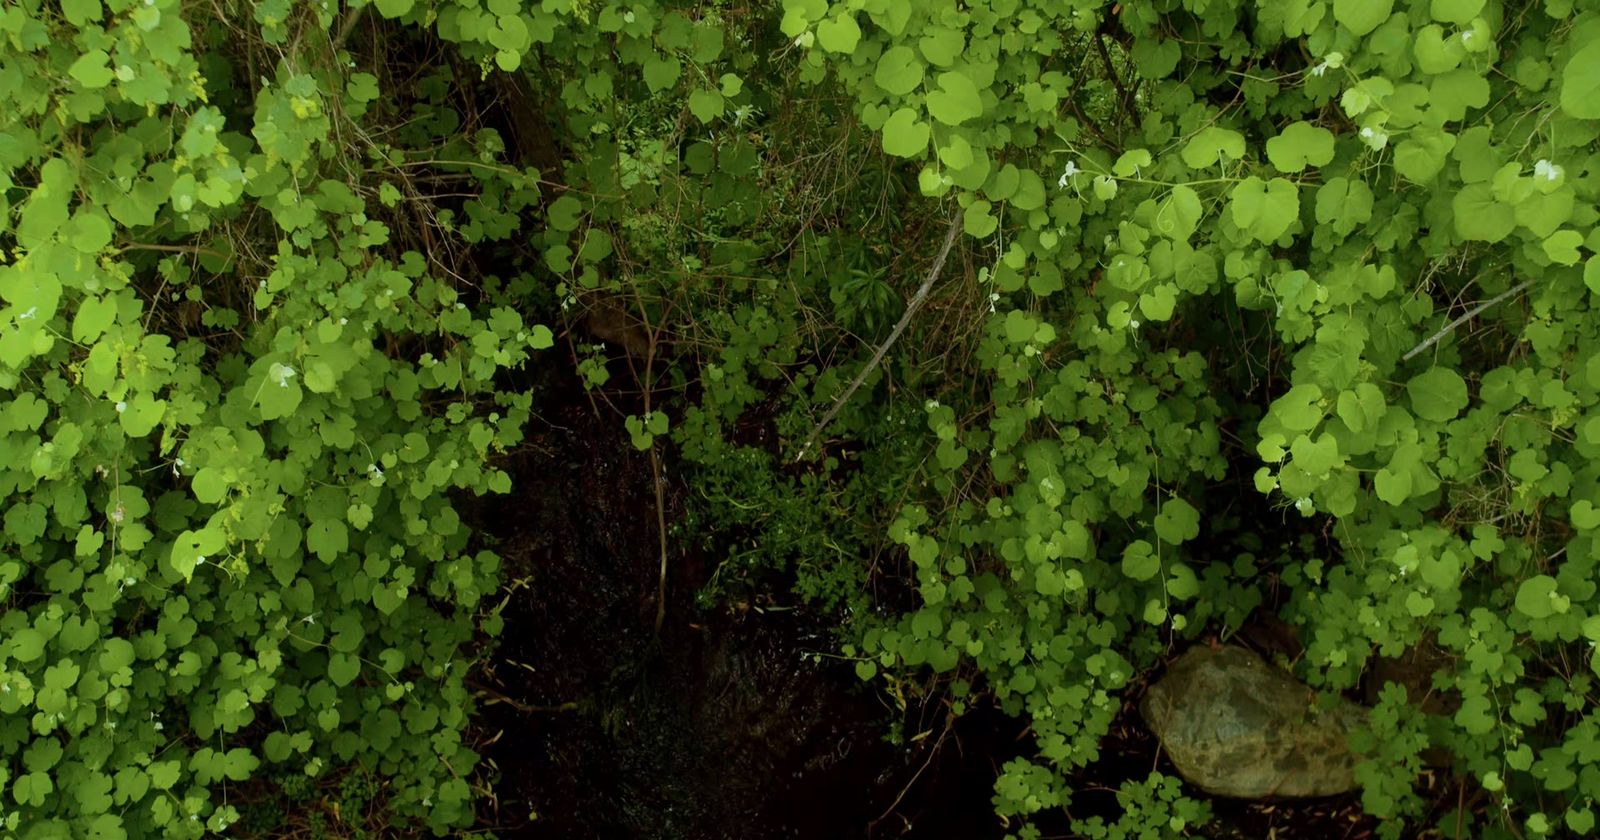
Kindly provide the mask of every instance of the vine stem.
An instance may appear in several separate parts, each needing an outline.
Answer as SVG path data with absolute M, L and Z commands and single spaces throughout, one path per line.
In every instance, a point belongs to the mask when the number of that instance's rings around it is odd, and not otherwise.
M 1432 336 L 1420 343 L 1402 356 L 1402 361 L 1408 361 L 1436 343 L 1464 323 L 1506 299 L 1524 291 L 1533 285 L 1534 280 L 1530 279 L 1480 304 L 1442 328 Z
M 877 349 L 869 361 L 845 390 L 836 399 L 830 409 L 811 431 L 792 462 L 799 462 L 816 442 L 820 434 L 835 417 L 845 403 L 864 382 L 871 373 L 879 365 L 889 349 L 903 332 L 928 295 L 941 272 L 961 226 L 964 211 L 958 209 L 951 218 L 942 246 L 926 277 L 886 339 Z

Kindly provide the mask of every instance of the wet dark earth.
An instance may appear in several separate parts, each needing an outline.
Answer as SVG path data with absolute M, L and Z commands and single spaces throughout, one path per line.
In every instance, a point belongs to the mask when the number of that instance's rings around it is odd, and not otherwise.
M 477 675 L 479 749 L 486 759 L 481 829 L 509 838 L 716 840 L 755 838 L 1002 838 L 1007 830 L 991 810 L 992 785 L 1003 763 L 1031 749 L 1028 734 L 1018 722 L 982 706 L 951 722 L 940 706 L 904 709 L 857 678 L 849 665 L 830 658 L 829 619 L 796 610 L 732 603 L 702 610 L 694 597 L 709 575 L 711 560 L 669 550 L 665 619 L 658 637 L 654 630 L 659 549 L 650 458 L 632 449 L 620 422 L 609 422 L 585 400 L 575 400 L 531 430 L 530 443 L 510 461 L 518 492 L 483 501 L 474 518 L 504 560 L 509 587 L 500 647 Z M 1220 802 L 1209 837 L 1371 837 L 1353 796 L 1319 802 L 1272 805 Z M 1133 710 L 1138 698 L 1131 696 L 1098 762 L 1075 778 L 1074 815 L 1117 818 L 1116 786 L 1124 779 L 1143 779 L 1152 768 L 1173 772 Z M 1065 814 L 1036 821 L 1046 837 L 1072 837 Z M 669 522 L 678 516 L 683 490 L 668 479 L 664 494 Z M 896 723 L 906 739 L 902 746 L 884 738 Z
M 697 557 L 670 556 L 666 616 L 658 639 L 654 631 L 659 551 L 649 457 L 632 450 L 623 434 L 609 435 L 584 404 L 562 414 L 514 467 L 529 497 L 497 500 L 480 514 L 497 536 L 513 587 L 498 655 L 479 677 L 487 756 L 500 771 L 491 823 L 503 837 L 696 839 L 896 836 L 1002 837 L 988 800 L 997 765 L 1022 750 L 1013 724 L 1009 751 L 986 742 L 981 756 L 962 756 L 951 740 L 992 740 L 1002 729 L 978 714 L 963 720 L 936 755 L 927 747 L 896 748 L 883 739 L 890 721 L 905 717 L 859 681 L 850 668 L 822 656 L 833 649 L 821 620 L 798 611 L 733 605 L 702 612 L 694 597 L 709 571 Z

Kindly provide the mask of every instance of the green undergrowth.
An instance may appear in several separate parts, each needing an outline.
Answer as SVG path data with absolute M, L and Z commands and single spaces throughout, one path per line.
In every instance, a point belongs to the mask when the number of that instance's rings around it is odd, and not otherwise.
M 1386 691 L 1361 739 L 1363 803 L 1389 837 L 1426 827 L 1490 838 L 1588 834 L 1600 785 L 1600 721 L 1595 720 L 1596 529 L 1600 527 L 1600 7 L 1591 0 L 1345 0 L 1100 2 L 797 0 L 755 5 L 608 0 L 181 3 L 176 0 L 13 0 L 0 5 L 0 382 L 0 827 L 22 838 L 458 832 L 473 824 L 485 777 L 471 742 L 470 670 L 498 631 L 499 559 L 462 525 L 460 497 L 514 489 L 494 458 L 517 444 L 547 395 L 513 384 L 567 351 L 640 449 L 669 448 L 693 498 L 674 540 L 715 547 L 719 592 L 779 579 L 840 622 L 840 650 L 873 685 L 964 706 L 980 695 L 1028 722 L 1033 751 L 1001 768 L 993 804 L 1018 838 L 1040 812 L 1073 808 L 1072 774 L 1093 761 L 1133 679 L 1177 647 L 1275 608 L 1305 643 L 1298 674 L 1329 692 L 1356 686 L 1372 658 L 1427 645 L 1443 653 L 1429 712 Z M 1085 837 L 1180 836 L 1201 831 L 1206 809 L 1168 777 L 1123 783 L 1123 818 L 1077 823 Z M 900 317 L 958 211 L 961 238 L 911 327 L 801 457 L 804 442 Z M 1424 750 L 1442 749 L 1468 798 L 1433 809 L 1416 787 Z M 620 311 L 628 330 L 605 339 L 585 316 Z

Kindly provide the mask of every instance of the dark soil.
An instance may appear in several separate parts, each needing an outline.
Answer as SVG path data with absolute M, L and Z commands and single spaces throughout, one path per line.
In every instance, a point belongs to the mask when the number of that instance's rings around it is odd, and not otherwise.
M 716 840 L 740 838 L 960 837 L 980 840 L 1004 835 L 989 800 L 998 765 L 1022 750 L 1018 727 L 997 715 L 973 713 L 958 721 L 937 753 L 931 747 L 939 732 L 909 748 L 897 748 L 883 738 L 900 714 L 857 679 L 849 665 L 811 654 L 832 652 L 827 621 L 798 611 L 731 605 L 703 612 L 694 603 L 708 569 L 697 557 L 670 556 L 666 617 L 659 639 L 653 634 L 659 553 L 650 457 L 632 450 L 619 422 L 602 422 L 585 401 L 557 414 L 511 467 L 520 493 L 489 502 L 480 512 L 481 527 L 493 534 L 513 587 L 500 648 L 479 677 L 484 754 L 498 770 L 495 801 L 484 822 L 503 837 Z M 681 490 L 668 484 L 669 518 Z
M 709 571 L 707 560 L 670 548 L 666 614 L 659 638 L 653 631 L 660 558 L 650 456 L 632 450 L 620 421 L 601 414 L 576 389 L 565 407 L 546 414 L 522 451 L 508 463 L 518 491 L 507 497 L 484 500 L 476 516 L 481 533 L 503 555 L 509 594 L 499 648 L 479 674 L 478 734 L 493 792 L 479 827 L 507 838 L 686 840 L 885 838 L 997 840 L 1006 834 L 989 801 L 1001 765 L 1032 747 L 1021 724 L 981 705 L 949 725 L 941 708 L 900 710 L 833 658 L 828 617 L 743 603 L 700 609 L 695 598 Z M 1219 838 L 1365 838 L 1374 830 L 1355 796 L 1299 803 L 1212 802 L 1219 820 L 1206 831 Z M 1143 779 L 1151 769 L 1175 773 L 1138 719 L 1131 695 L 1095 763 L 1074 776 L 1074 815 L 1117 819 L 1116 788 L 1124 779 Z M 667 521 L 677 521 L 685 491 L 666 471 Z M 1065 814 L 1036 821 L 1046 837 L 1071 837 Z M 910 743 L 895 747 L 884 738 L 897 721 Z

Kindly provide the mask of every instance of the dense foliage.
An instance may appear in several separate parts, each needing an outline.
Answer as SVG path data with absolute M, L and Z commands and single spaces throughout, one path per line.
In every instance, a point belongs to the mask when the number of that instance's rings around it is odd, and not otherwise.
M 555 343 L 550 325 L 586 311 L 624 314 L 612 344 L 574 342 L 587 383 L 613 393 L 636 446 L 673 450 L 697 499 L 690 536 L 729 550 L 719 584 L 787 568 L 802 596 L 837 608 L 862 678 L 963 704 L 982 694 L 1030 722 L 1038 756 L 1006 766 L 993 801 L 1022 837 L 1029 814 L 1071 803 L 1070 773 L 1091 762 L 1132 678 L 1171 646 L 1275 608 L 1301 631 L 1300 675 L 1330 691 L 1354 686 L 1373 655 L 1437 645 L 1448 663 L 1433 679 L 1447 711 L 1428 715 L 1386 690 L 1365 739 L 1364 806 L 1397 835 L 1426 810 L 1412 788 L 1426 747 L 1440 747 L 1491 806 L 1433 815 L 1446 830 L 1490 838 L 1589 832 L 1600 787 L 1600 721 L 1594 717 L 1600 511 L 1600 3 L 1475 0 L 1163 0 L 1156 2 L 789 0 L 771 6 L 606 0 L 181 3 L 174 0 L 12 0 L 0 6 L 0 480 L 0 825 L 22 837 L 198 837 L 238 823 L 251 803 L 334 784 L 380 802 L 375 819 L 449 832 L 474 820 L 467 675 L 500 623 L 490 605 L 500 563 L 464 530 L 451 491 L 510 491 L 492 456 L 516 444 L 539 399 L 504 375 Z M 801 443 L 888 333 L 955 213 L 965 236 L 928 306 L 799 465 Z M 1205 814 L 1170 778 L 1154 775 L 1124 787 L 1125 819 L 1080 823 L 1087 836 L 1184 834 Z

